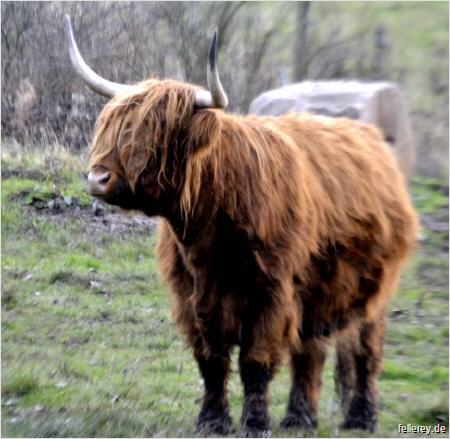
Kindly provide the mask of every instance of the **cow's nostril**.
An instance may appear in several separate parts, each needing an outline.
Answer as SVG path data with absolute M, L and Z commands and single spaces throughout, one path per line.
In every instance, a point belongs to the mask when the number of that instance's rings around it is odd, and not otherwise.
M 106 172 L 99 174 L 92 172 L 88 173 L 88 182 L 90 189 L 90 194 L 99 196 L 105 194 L 109 189 L 107 184 L 110 180 L 112 176 L 110 172 Z
M 99 184 L 103 184 L 107 183 L 110 179 L 111 175 L 109 172 L 106 172 L 98 177 L 98 182 Z

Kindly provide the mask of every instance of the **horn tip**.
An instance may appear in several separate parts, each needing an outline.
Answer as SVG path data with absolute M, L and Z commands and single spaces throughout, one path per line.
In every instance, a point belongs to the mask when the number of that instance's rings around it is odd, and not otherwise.
M 65 21 L 66 29 L 69 34 L 72 32 L 72 24 L 70 16 L 67 14 L 65 14 Z
M 214 29 L 213 37 L 212 37 L 209 49 L 208 57 L 209 59 L 209 63 L 211 67 L 211 69 L 215 69 L 216 59 L 216 48 L 217 32 L 217 28 Z

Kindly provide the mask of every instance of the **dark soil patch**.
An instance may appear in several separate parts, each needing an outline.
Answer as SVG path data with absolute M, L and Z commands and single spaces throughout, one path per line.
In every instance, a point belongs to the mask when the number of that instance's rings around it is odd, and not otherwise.
M 110 206 L 95 200 L 88 204 L 82 204 L 78 198 L 73 196 L 67 196 L 53 192 L 42 192 L 31 189 L 24 189 L 9 196 L 10 201 L 18 202 L 33 215 L 40 217 L 48 218 L 51 221 L 63 222 L 74 219 L 78 219 L 84 222 L 90 232 L 97 233 L 122 234 L 131 231 L 138 231 L 154 233 L 158 223 L 158 219 L 154 218 L 149 218 L 137 212 L 131 212 L 124 211 L 119 208 Z M 14 175 L 23 177 L 27 170 L 21 170 L 21 168 L 7 171 L 8 176 Z M 36 176 L 36 175 L 32 173 L 30 175 Z
M 38 210 L 47 209 L 53 211 L 53 213 L 60 213 L 67 209 L 84 208 L 89 208 L 90 205 L 81 205 L 78 197 L 63 195 L 55 192 L 41 191 L 33 189 L 23 189 L 9 196 L 9 200 L 22 203 L 23 204 L 31 206 Z
M 96 231 L 101 232 L 106 232 L 112 234 L 121 234 L 126 233 L 129 231 L 147 231 L 151 233 L 155 233 L 158 223 L 158 219 L 154 218 L 149 218 L 142 215 L 133 215 L 121 213 L 105 213 L 104 215 L 100 216 L 91 215 L 89 227 Z
M 31 205 L 33 214 L 41 218 L 43 217 L 60 222 L 76 219 L 83 221 L 90 232 L 95 233 L 122 234 L 129 232 L 145 232 L 154 233 L 158 224 L 158 218 L 150 218 L 136 212 L 131 212 L 123 211 L 118 208 L 102 205 L 95 201 L 91 204 L 86 206 L 80 206 L 75 203 L 69 205 L 61 197 L 51 200 L 44 205 L 35 203 Z

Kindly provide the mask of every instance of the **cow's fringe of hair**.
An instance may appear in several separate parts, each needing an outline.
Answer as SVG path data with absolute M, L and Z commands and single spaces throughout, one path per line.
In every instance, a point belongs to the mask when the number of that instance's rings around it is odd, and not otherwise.
M 90 152 L 90 168 L 100 163 L 109 155 L 116 152 L 119 156 L 129 183 L 133 190 L 137 180 L 152 157 L 159 159 L 158 181 L 162 187 L 164 183 L 173 184 L 173 176 L 166 175 L 166 164 L 172 148 L 172 140 L 177 137 L 177 133 L 186 129 L 186 123 L 190 118 L 193 108 L 195 88 L 186 84 L 174 81 L 160 81 L 151 79 L 138 84 L 138 90 L 132 94 L 118 96 L 112 99 L 102 110 L 96 124 L 94 139 Z

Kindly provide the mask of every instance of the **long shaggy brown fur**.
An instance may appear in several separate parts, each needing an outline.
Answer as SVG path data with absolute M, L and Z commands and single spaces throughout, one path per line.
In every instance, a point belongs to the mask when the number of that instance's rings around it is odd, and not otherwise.
M 132 95 L 116 97 L 105 107 L 99 117 L 91 153 L 90 168 L 108 163 L 109 168 L 123 174 L 145 213 L 162 216 L 157 253 L 161 274 L 174 293 L 174 316 L 193 349 L 205 379 L 205 402 L 199 420 L 199 427 L 210 426 L 215 432 L 224 432 L 229 421 L 224 384 L 228 367 L 228 352 L 235 343 L 241 346 L 240 366 L 246 397 L 242 422 L 248 430 L 262 431 L 268 428 L 268 416 L 265 410 L 267 385 L 285 352 L 293 354 L 293 387 L 285 426 L 314 426 L 318 394 L 309 378 L 317 383 L 322 362 L 311 347 L 329 335 L 345 333 L 346 327 L 362 332 L 383 314 L 387 301 L 394 291 L 401 266 L 414 244 L 417 220 L 409 200 L 405 183 L 390 150 L 375 127 L 344 118 L 334 119 L 306 114 L 292 114 L 281 117 L 236 116 L 217 110 L 194 108 L 195 87 L 177 82 L 149 80 L 140 84 L 141 91 Z M 359 406 L 371 413 L 347 426 L 372 429 L 373 401 L 361 402 L 357 395 L 347 417 L 356 415 Z M 215 368 L 223 369 L 223 384 L 208 382 L 208 361 L 214 360 Z M 356 363 L 373 358 L 369 347 Z M 341 351 L 341 359 L 357 354 Z M 379 368 L 375 368 L 368 379 L 372 381 Z M 222 401 L 212 409 L 210 401 Z M 253 382 L 258 377 L 260 388 Z

